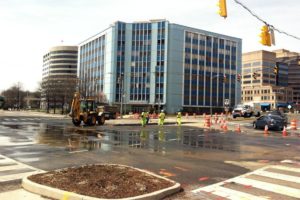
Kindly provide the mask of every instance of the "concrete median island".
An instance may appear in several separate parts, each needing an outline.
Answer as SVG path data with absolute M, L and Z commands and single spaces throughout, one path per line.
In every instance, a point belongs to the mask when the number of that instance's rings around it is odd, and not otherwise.
M 158 200 L 178 192 L 181 190 L 180 184 L 166 178 L 157 175 L 147 171 L 123 165 L 109 164 L 99 164 L 95 165 L 88 165 L 77 167 L 67 168 L 33 175 L 26 177 L 22 180 L 22 187 L 29 191 L 43 196 L 55 199 L 82 200 L 104 200 L 109 199 L 132 200 Z

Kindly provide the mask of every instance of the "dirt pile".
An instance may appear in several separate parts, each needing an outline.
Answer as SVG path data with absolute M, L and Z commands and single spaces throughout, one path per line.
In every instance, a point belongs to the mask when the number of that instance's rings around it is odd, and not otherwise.
M 33 175 L 27 178 L 32 181 L 40 184 L 75 193 L 88 196 L 102 198 L 121 198 L 132 197 L 149 193 L 175 185 L 168 181 L 131 168 L 130 167 L 114 165 L 89 165 L 83 167 L 63 169 L 64 170 L 53 171 L 41 174 Z

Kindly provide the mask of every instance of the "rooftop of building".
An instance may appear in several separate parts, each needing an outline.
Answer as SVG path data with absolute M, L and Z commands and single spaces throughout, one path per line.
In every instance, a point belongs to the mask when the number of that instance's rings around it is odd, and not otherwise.
M 190 29 L 194 29 L 196 32 L 196 30 L 207 33 L 208 34 L 216 34 L 221 35 L 234 40 L 239 40 L 241 41 L 243 39 L 236 37 L 214 32 L 201 29 L 193 27 L 183 25 L 174 23 L 170 23 L 167 19 L 152 19 L 148 20 L 136 21 L 130 22 L 116 21 L 111 24 L 107 28 L 92 36 L 84 40 L 78 44 L 79 46 L 85 43 L 94 39 L 95 38 L 100 36 L 101 35 L 110 28 L 116 25 L 116 23 L 124 23 L 128 24 L 141 23 L 148 23 L 163 22 L 163 21 L 167 22 L 172 25 L 175 25 L 183 27 Z

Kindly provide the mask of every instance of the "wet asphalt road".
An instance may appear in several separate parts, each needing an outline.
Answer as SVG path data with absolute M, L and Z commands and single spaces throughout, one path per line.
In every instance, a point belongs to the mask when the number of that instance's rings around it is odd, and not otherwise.
M 299 160 L 300 141 L 298 136 L 293 136 L 282 138 L 279 132 L 271 132 L 270 136 L 264 137 L 261 131 L 252 130 L 249 121 L 245 122 L 245 130 L 241 135 L 233 132 L 220 132 L 216 130 L 206 130 L 190 126 L 179 127 L 172 125 L 167 125 L 161 128 L 151 125 L 144 128 L 137 126 L 113 126 L 109 125 L 92 127 L 83 127 L 77 128 L 73 126 L 68 118 L 53 118 L 45 116 L 11 116 L 0 115 L 0 154 L 34 167 L 47 171 L 67 167 L 98 163 L 115 163 L 128 165 L 148 170 L 167 177 L 181 183 L 185 190 L 191 190 L 243 174 L 252 169 L 258 168 L 267 163 L 277 163 L 285 159 Z

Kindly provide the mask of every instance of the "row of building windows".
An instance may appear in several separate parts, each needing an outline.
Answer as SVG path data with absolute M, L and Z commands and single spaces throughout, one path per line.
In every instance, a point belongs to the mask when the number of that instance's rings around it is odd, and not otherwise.
M 275 100 L 275 96 L 261 96 L 260 100 Z M 253 99 L 253 97 L 244 97 L 243 96 L 242 101 L 252 101 Z M 278 96 L 277 95 L 276 100 L 280 101 L 281 100 L 285 100 L 285 98 L 280 96 Z
M 224 83 L 222 77 L 224 76 L 219 71 L 223 72 L 229 70 L 236 70 L 236 43 L 231 41 L 226 41 L 226 45 L 223 39 L 215 38 L 209 36 L 205 36 L 197 33 L 186 32 L 185 43 L 184 88 L 184 105 L 204 105 L 203 96 L 210 96 L 210 90 L 213 89 L 212 97 L 214 97 L 213 104 L 223 106 L 223 95 L 226 98 L 235 98 L 235 87 L 236 75 L 226 75 L 230 81 Z M 214 70 L 212 76 L 215 77 L 212 81 L 212 85 L 210 84 L 211 78 L 210 70 Z M 205 76 L 205 70 L 209 70 L 208 72 L 210 76 Z M 205 105 L 209 103 L 210 99 L 205 99 Z M 206 53 L 204 49 L 205 45 L 213 48 L 206 48 Z M 204 59 L 199 59 L 199 55 L 204 57 Z M 219 104 L 216 98 L 219 94 Z M 197 100 L 198 97 L 198 104 Z
M 245 63 L 243 65 L 244 68 L 249 67 L 263 66 L 266 67 L 273 67 L 275 66 L 275 62 L 270 62 L 262 61 L 264 62 L 259 61 L 255 61 L 257 62 Z
M 150 76 L 150 71 L 151 49 L 151 40 L 152 28 L 151 23 L 140 23 L 136 24 L 133 24 L 132 29 L 133 27 L 132 34 L 132 40 L 131 45 L 132 43 L 131 61 L 133 64 L 131 68 L 131 73 L 130 78 L 132 85 L 130 91 L 130 99 L 135 101 L 142 100 L 142 101 L 149 100 L 150 88 L 149 90 Z
M 103 92 L 104 82 L 103 83 L 104 75 L 104 64 L 105 42 L 105 35 L 101 35 L 96 39 L 85 44 L 80 47 L 80 70 L 79 74 L 80 80 L 86 80 L 80 83 L 80 89 L 81 91 L 90 92 L 90 94 L 98 94 L 99 92 Z
M 78 51 L 76 50 L 72 51 L 74 50 L 59 50 L 55 51 L 52 51 L 48 53 L 43 56 L 43 59 L 45 59 L 51 56 L 51 55 L 58 54 L 77 54 Z

